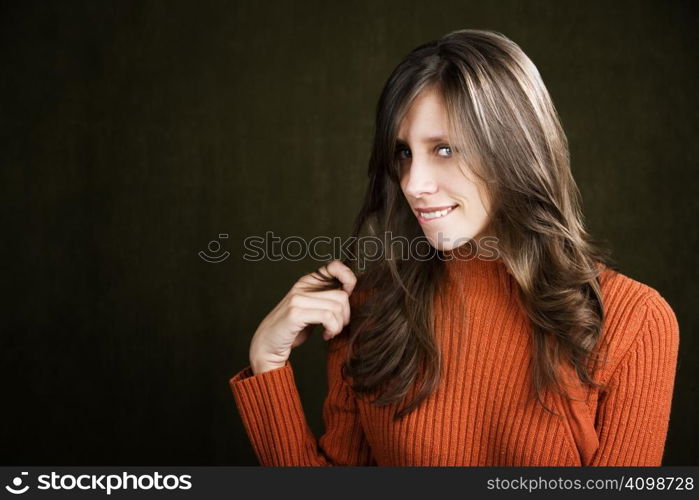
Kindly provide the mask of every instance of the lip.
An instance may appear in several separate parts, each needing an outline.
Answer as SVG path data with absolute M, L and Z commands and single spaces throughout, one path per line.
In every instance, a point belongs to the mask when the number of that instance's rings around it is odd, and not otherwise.
M 439 206 L 431 207 L 415 207 L 415 210 L 419 212 L 432 212 L 442 210 L 456 206 L 456 204 L 452 205 Z
M 415 208 L 418 220 L 421 224 L 425 224 L 434 222 L 445 218 L 455 210 L 460 205 L 456 204 L 454 205 L 450 205 L 435 207 Z M 424 212 L 432 212 L 442 210 L 451 209 L 445 216 L 429 219 L 424 218 L 422 214 Z

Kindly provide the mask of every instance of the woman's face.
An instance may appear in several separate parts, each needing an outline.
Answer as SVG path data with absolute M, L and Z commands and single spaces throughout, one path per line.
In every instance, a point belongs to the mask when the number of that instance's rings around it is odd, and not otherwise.
M 431 89 L 426 89 L 413 102 L 399 127 L 396 153 L 401 164 L 401 188 L 427 239 L 434 248 L 445 251 L 458 247 L 474 238 L 479 237 L 487 224 L 490 205 L 481 182 L 469 172 L 468 167 L 460 169 L 448 138 L 448 118 L 439 94 Z

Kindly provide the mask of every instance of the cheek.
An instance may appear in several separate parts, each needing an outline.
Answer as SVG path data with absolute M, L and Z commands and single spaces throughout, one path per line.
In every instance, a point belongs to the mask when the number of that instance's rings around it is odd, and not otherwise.
M 464 217 L 473 220 L 479 220 L 487 216 L 489 209 L 489 205 L 484 193 L 478 189 L 478 187 L 472 183 L 467 183 L 462 178 L 459 184 L 454 183 L 451 191 L 455 199 L 463 204 Z
M 459 174 L 460 175 L 451 175 L 444 179 L 443 180 L 443 184 L 452 194 L 454 196 L 462 199 L 470 205 L 477 204 L 480 197 L 478 189 L 471 181 L 464 179 L 463 175 Z
M 491 205 L 489 195 L 486 190 L 483 186 L 478 185 L 475 189 L 475 192 L 474 196 L 478 196 L 479 205 L 480 209 L 489 214 Z
M 407 197 L 405 190 L 407 183 L 406 177 L 404 175 L 400 180 L 399 184 L 401 191 L 403 194 L 403 195 Z

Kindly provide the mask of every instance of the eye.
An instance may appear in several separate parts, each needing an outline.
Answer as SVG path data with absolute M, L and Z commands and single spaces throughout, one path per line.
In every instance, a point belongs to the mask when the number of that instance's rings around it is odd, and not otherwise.
M 451 157 L 452 153 L 452 150 L 450 146 L 444 145 L 437 146 L 438 155 L 445 157 Z M 444 151 L 444 153 L 441 152 Z
M 409 158 L 410 156 L 410 151 L 408 148 L 402 147 L 398 147 L 396 150 L 395 154 L 396 158 L 401 159 Z
M 396 147 L 395 154 L 396 158 L 400 160 L 405 159 L 411 158 L 411 153 L 409 148 L 405 147 Z M 438 155 L 447 158 L 452 156 L 452 148 L 447 145 L 440 145 L 435 148 Z

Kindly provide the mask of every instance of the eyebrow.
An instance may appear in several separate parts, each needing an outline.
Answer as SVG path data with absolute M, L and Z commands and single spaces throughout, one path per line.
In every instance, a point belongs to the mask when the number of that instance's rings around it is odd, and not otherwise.
M 424 138 L 422 142 L 426 144 L 432 144 L 441 142 L 445 142 L 448 143 L 449 141 L 446 137 L 440 136 L 434 136 L 430 137 Z M 398 137 L 397 139 L 396 137 L 396 143 L 400 145 L 408 145 L 407 141 L 406 141 L 402 138 Z

